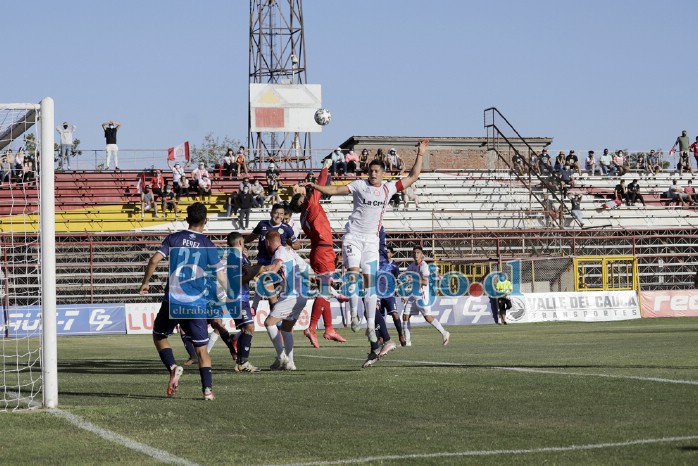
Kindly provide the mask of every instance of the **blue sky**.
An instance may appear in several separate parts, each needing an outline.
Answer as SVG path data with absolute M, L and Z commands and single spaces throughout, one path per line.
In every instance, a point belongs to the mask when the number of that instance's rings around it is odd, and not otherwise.
M 304 0 L 308 82 L 323 84 L 323 105 L 332 111 L 333 121 L 321 135 L 313 135 L 313 148 L 331 148 L 353 135 L 484 136 L 483 109 L 496 105 L 524 135 L 554 137 L 553 148 L 599 149 L 604 147 L 638 149 L 669 148 L 683 128 L 694 139 L 698 131 L 698 61 L 692 55 L 698 42 L 698 1 L 547 1 L 371 0 Z M 100 122 L 113 118 L 123 123 L 118 142 L 122 149 L 167 148 L 186 139 L 198 145 L 207 133 L 247 140 L 247 106 L 249 2 L 245 0 L 161 1 L 10 1 L 2 7 L 4 46 L 0 98 L 1 102 L 38 101 L 46 95 L 55 98 L 57 123 L 66 120 L 76 124 L 83 148 L 104 148 Z

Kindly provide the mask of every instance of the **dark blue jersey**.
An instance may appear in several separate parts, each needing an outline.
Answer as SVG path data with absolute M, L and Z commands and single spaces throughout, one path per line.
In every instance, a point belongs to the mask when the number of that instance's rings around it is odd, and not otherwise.
M 259 235 L 257 258 L 258 264 L 265 265 L 271 264 L 273 254 L 270 255 L 266 247 L 266 243 L 265 239 L 268 232 L 275 229 L 280 233 L 282 246 L 296 241 L 297 239 L 291 227 L 283 223 L 276 225 L 272 224 L 270 219 L 259 222 L 252 232 L 254 234 Z
M 179 248 L 177 256 L 170 259 L 170 268 L 182 265 L 187 265 L 191 267 L 186 267 L 181 270 L 183 276 L 187 274 L 191 275 L 195 265 L 199 269 L 206 272 L 211 271 L 216 272 L 223 269 L 224 266 L 220 259 L 215 245 L 205 236 L 201 233 L 189 230 L 184 230 L 169 235 L 164 239 L 158 252 L 166 258 L 170 257 L 170 253 L 173 248 Z M 170 275 L 168 275 L 164 293 L 163 301 L 169 301 L 170 283 Z M 189 282 L 193 283 L 195 281 L 188 280 L 194 277 L 177 276 L 184 283 Z M 206 248 L 201 251 L 192 251 L 191 248 Z

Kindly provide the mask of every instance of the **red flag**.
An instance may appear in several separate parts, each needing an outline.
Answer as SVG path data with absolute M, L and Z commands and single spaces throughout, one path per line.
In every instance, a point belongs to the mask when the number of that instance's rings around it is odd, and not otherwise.
M 168 156 L 167 160 L 172 161 L 182 161 L 187 162 L 190 158 L 189 144 L 187 140 L 185 142 L 177 146 L 168 149 Z

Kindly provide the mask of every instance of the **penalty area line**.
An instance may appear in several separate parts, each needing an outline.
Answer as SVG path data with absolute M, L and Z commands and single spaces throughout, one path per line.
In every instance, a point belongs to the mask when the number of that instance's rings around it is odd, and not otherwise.
M 413 459 L 427 459 L 457 457 L 470 457 L 504 455 L 518 455 L 548 453 L 569 452 L 613 448 L 619 448 L 631 446 L 678 442 L 698 439 L 698 435 L 692 436 L 683 436 L 633 440 L 628 441 L 554 447 L 546 447 L 527 449 L 493 450 L 479 450 L 455 452 L 445 452 L 398 455 L 388 455 L 358 458 L 324 461 L 317 461 L 301 463 L 294 463 L 274 466 L 322 466 L 366 463 L 382 461 L 395 461 Z
M 535 373 L 583 377 L 592 377 L 635 380 L 653 382 L 690 385 L 698 385 L 698 381 L 690 380 L 671 379 L 655 377 L 646 377 L 640 376 L 577 372 L 561 371 L 520 367 L 496 366 L 478 366 L 475 368 L 530 373 Z M 429 365 L 451 367 L 466 367 L 467 363 L 457 363 L 428 361 L 389 359 L 387 361 L 400 363 Z M 325 356 L 315 355 L 298 355 L 297 353 L 296 357 L 302 357 L 322 359 L 333 359 L 359 361 L 364 361 L 364 359 L 358 358 Z
M 189 466 L 198 466 L 197 464 L 174 455 L 166 451 L 155 448 L 138 442 L 134 440 L 98 426 L 81 417 L 66 411 L 59 409 L 50 409 L 46 412 L 65 420 L 77 427 L 92 433 L 103 439 L 120 445 L 148 456 L 161 462 Z

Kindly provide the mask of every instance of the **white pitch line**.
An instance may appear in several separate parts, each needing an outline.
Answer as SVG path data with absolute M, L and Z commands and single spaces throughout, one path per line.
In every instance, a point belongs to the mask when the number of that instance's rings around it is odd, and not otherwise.
M 622 442 L 564 446 L 558 447 L 545 447 L 529 449 L 494 450 L 479 450 L 455 452 L 445 452 L 399 455 L 389 455 L 368 457 L 326 461 L 318 461 L 280 465 L 274 466 L 323 466 L 366 463 L 382 461 L 395 461 L 411 459 L 425 459 L 459 457 L 469 457 L 503 455 L 515 455 L 579 451 L 622 447 L 693 440 L 698 440 L 698 435 L 694 436 L 669 437 L 650 439 L 631 440 Z
M 151 447 L 106 429 L 100 427 L 78 416 L 66 411 L 59 409 L 51 409 L 46 412 L 66 420 L 78 428 L 91 432 L 106 440 L 123 446 L 130 449 L 149 456 L 161 462 L 189 466 L 198 466 L 197 464 L 174 455 L 166 451 Z
M 474 368 L 490 369 L 519 372 L 541 373 L 545 374 L 587 377 L 596 377 L 618 379 L 623 379 L 675 384 L 694 385 L 698 385 L 698 381 L 691 380 L 669 379 L 665 378 L 607 374 L 575 372 L 557 371 L 541 369 L 500 366 L 479 366 Z M 413 360 L 398 360 L 389 358 L 388 361 L 392 362 L 444 366 L 468 367 L 466 363 L 457 363 Z M 302 357 L 325 359 L 336 359 L 358 361 L 365 361 L 360 358 L 338 357 L 311 355 L 295 355 Z

